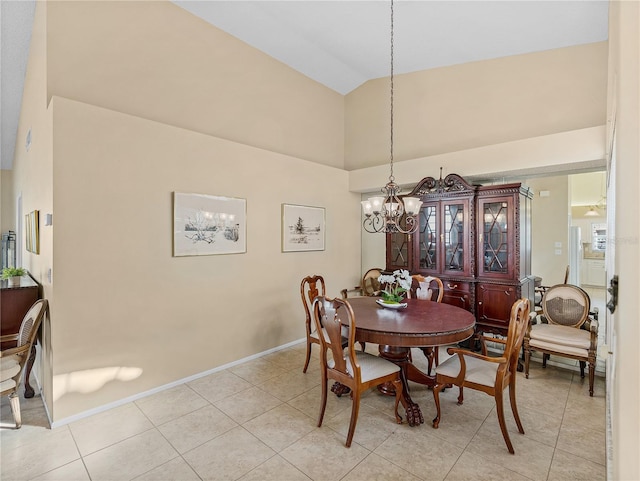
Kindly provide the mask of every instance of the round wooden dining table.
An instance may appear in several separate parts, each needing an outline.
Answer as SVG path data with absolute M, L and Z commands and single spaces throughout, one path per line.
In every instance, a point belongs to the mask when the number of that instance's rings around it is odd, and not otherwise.
M 400 366 L 407 419 L 411 427 L 425 422 L 419 407 L 410 397 L 408 381 L 412 381 L 433 387 L 436 377 L 425 373 L 412 363 L 410 353 L 411 346 L 421 348 L 427 356 L 431 355 L 432 349 L 442 345 L 454 344 L 469 338 L 474 334 L 475 324 L 475 316 L 470 312 L 452 305 L 417 299 L 406 299 L 407 308 L 395 309 L 383 307 L 378 304 L 375 297 L 357 297 L 347 299 L 354 312 L 356 327 L 355 339 L 359 342 L 369 342 L 378 344 L 380 356 L 391 361 Z M 384 393 L 389 389 L 381 386 L 380 390 Z

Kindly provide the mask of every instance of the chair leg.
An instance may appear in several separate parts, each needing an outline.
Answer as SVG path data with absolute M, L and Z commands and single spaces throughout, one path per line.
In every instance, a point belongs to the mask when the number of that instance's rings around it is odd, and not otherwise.
M 366 342 L 358 342 L 360 343 L 362 352 L 365 352 L 366 348 Z
M 436 416 L 432 422 L 433 428 L 437 429 L 441 418 L 441 411 L 439 394 L 444 388 L 447 384 L 436 384 L 433 388 L 433 392 L 436 409 Z
M 542 363 L 542 367 L 545 368 L 546 368 L 546 365 L 547 361 L 549 358 L 550 357 L 549 354 L 543 353 Z
M 585 376 L 585 374 L 584 373 L 586 364 L 585 361 L 579 361 L 580 370 L 581 378 L 584 378 Z
M 594 389 L 595 369 L 595 362 L 590 360 L 589 365 L 589 393 L 592 398 L 593 396 Z
M 503 397 L 502 390 L 495 391 L 496 410 L 501 431 L 506 444 L 510 453 L 514 455 L 514 451 L 506 426 L 504 414 Z
M 19 396 L 16 391 L 9 395 L 11 409 L 16 425 L 16 429 L 20 428 L 22 424 L 21 417 L 20 405 Z
M 360 402 L 360 390 L 354 387 L 352 397 L 352 410 L 350 423 L 346 443 L 346 447 L 350 447 L 352 442 L 359 412 Z
M 516 396 L 516 389 L 515 376 L 513 376 L 509 388 L 509 393 L 511 409 L 518 428 L 518 430 L 521 434 L 525 434 L 519 415 L 517 407 Z
M 525 366 L 524 364 L 525 378 L 528 379 L 529 377 L 529 371 L 530 353 L 530 349 L 526 346 L 524 351 L 525 357 Z
M 463 387 L 461 386 L 459 386 L 459 392 L 458 401 L 458 405 L 462 405 L 463 403 Z
M 321 427 L 326 408 L 327 398 L 327 385 L 328 381 L 326 371 L 324 366 L 322 367 L 321 382 L 322 391 L 321 398 L 320 410 L 317 427 Z
M 403 394 L 402 387 L 402 383 L 400 377 L 392 382 L 395 392 L 395 399 L 394 412 L 397 424 L 402 424 L 402 418 L 399 414 L 398 407 L 401 401 Z
M 311 343 L 309 342 L 307 342 L 306 353 L 306 359 L 303 370 L 303 373 L 306 373 L 310 360 L 311 354 Z
M 434 347 L 427 347 L 422 349 L 423 352 L 428 362 L 427 375 L 431 375 L 431 371 L 433 366 L 438 366 L 438 346 Z

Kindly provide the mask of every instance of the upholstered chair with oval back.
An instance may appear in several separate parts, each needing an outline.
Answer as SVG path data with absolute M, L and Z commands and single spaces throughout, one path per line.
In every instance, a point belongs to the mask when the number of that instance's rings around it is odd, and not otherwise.
M 35 352 L 34 348 L 41 323 L 48 312 L 48 302 L 45 298 L 34 303 L 24 316 L 18 334 L 0 336 L 0 342 L 4 343 L 15 342 L 15 346 L 0 351 L 0 396 L 8 395 L 12 412 L 17 430 L 22 424 L 18 390 L 24 377 L 24 372 L 30 358 Z
M 589 394 L 593 397 L 598 334 L 598 310 L 591 311 L 589 295 L 578 286 L 567 284 L 558 284 L 547 289 L 541 302 L 542 314 L 532 317 L 524 339 L 525 375 L 528 379 L 531 351 L 537 351 L 542 353 L 543 368 L 551 354 L 578 360 L 580 368 L 581 378 L 585 376 L 584 370 L 587 362 L 589 366 Z

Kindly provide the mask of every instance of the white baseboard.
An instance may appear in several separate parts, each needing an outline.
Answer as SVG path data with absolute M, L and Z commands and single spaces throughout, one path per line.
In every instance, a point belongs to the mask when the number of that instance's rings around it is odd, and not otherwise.
M 47 409 L 46 403 L 44 403 L 51 428 L 62 426 L 79 420 L 117 407 L 149 396 L 192 381 L 197 379 L 244 363 L 287 348 L 300 343 L 306 340 L 303 338 L 244 358 L 182 379 L 163 385 L 153 389 L 100 406 L 51 423 L 51 418 Z

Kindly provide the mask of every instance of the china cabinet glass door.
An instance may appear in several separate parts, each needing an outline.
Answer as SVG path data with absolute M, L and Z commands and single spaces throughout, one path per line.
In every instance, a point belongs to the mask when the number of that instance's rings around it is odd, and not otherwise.
M 410 237 L 406 234 L 396 232 L 387 234 L 387 261 L 386 259 L 387 270 L 406 269 L 410 268 L 409 260 L 410 248 L 409 242 Z
M 479 228 L 480 236 L 480 244 L 479 275 L 494 277 L 511 277 L 513 269 L 512 233 L 514 218 L 512 198 L 505 198 L 483 199 L 479 201 L 480 224 Z
M 469 239 L 468 222 L 465 222 L 465 218 L 468 214 L 465 203 L 445 203 L 443 206 L 443 232 L 442 239 L 443 243 L 444 265 L 444 271 L 449 272 L 464 273 L 467 262 L 465 258 L 465 254 L 468 250 Z
M 438 234 L 439 230 L 438 221 L 439 217 L 438 212 L 439 203 L 426 203 L 421 207 L 419 218 L 419 231 L 418 252 L 417 256 L 419 260 L 418 267 L 420 271 L 430 271 L 437 272 L 439 264 L 437 245 Z
M 419 219 L 418 241 L 415 252 L 416 260 L 416 270 L 422 274 L 439 276 L 443 274 L 462 275 L 468 275 L 470 267 L 469 256 L 470 235 L 469 228 L 469 205 L 468 200 L 426 202 L 422 205 Z

